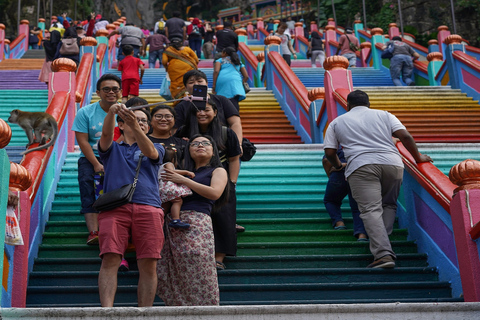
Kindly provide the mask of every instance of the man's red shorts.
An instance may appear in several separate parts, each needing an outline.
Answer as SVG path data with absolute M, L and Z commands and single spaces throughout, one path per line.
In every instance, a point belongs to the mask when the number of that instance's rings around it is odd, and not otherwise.
M 137 259 L 148 258 L 160 259 L 160 255 L 164 242 L 163 226 L 164 222 L 164 214 L 162 209 L 147 205 L 130 203 L 109 211 L 103 212 L 98 216 L 99 226 L 99 235 L 100 257 L 107 253 L 115 253 L 123 255 L 127 248 L 130 235 L 135 246 Z
M 122 97 L 127 97 L 130 95 L 135 96 L 139 96 L 139 88 L 140 80 L 138 79 L 124 79 L 126 80 L 122 80 Z

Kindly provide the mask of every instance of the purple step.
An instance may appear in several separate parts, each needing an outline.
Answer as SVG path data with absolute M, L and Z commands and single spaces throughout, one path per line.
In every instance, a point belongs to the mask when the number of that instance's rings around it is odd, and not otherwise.
M 46 84 L 38 80 L 40 70 L 0 70 L 0 90 L 13 90 L 17 89 L 22 90 L 44 90 L 48 88 Z

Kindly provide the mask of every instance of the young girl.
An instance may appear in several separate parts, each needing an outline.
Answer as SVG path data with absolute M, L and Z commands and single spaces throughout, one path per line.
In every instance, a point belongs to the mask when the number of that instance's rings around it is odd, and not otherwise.
M 165 154 L 162 165 L 158 173 L 160 198 L 161 198 L 163 208 L 167 211 L 170 209 L 172 220 L 169 224 L 169 227 L 180 229 L 188 229 L 191 225 L 180 220 L 180 210 L 183 203 L 182 197 L 192 195 L 192 191 L 189 188 L 182 184 L 179 185 L 170 181 L 164 181 L 161 176 L 165 171 L 165 169 L 173 170 L 177 173 L 194 178 L 195 174 L 189 171 L 176 169 L 177 164 L 176 153 L 176 149 L 168 146 L 165 149 Z

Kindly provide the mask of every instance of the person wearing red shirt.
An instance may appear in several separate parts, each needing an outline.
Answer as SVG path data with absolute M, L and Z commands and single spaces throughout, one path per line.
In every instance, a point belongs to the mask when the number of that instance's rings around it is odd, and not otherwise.
M 126 103 L 125 102 L 133 97 L 139 96 L 139 85 L 143 83 L 142 79 L 144 74 L 144 63 L 140 59 L 133 56 L 134 52 L 132 45 L 126 45 L 122 47 L 125 58 L 121 61 L 118 66 L 118 70 L 122 72 L 122 103 Z M 138 69 L 140 69 L 141 73 L 139 77 Z

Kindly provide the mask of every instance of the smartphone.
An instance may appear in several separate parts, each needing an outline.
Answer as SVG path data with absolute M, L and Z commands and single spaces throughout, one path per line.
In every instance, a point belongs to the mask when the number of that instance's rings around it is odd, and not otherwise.
M 205 110 L 206 106 L 207 97 L 207 93 L 208 87 L 205 85 L 194 85 L 193 88 L 192 96 L 196 97 L 200 97 L 204 98 L 202 101 L 198 100 L 193 100 L 193 104 L 197 107 L 198 110 Z

